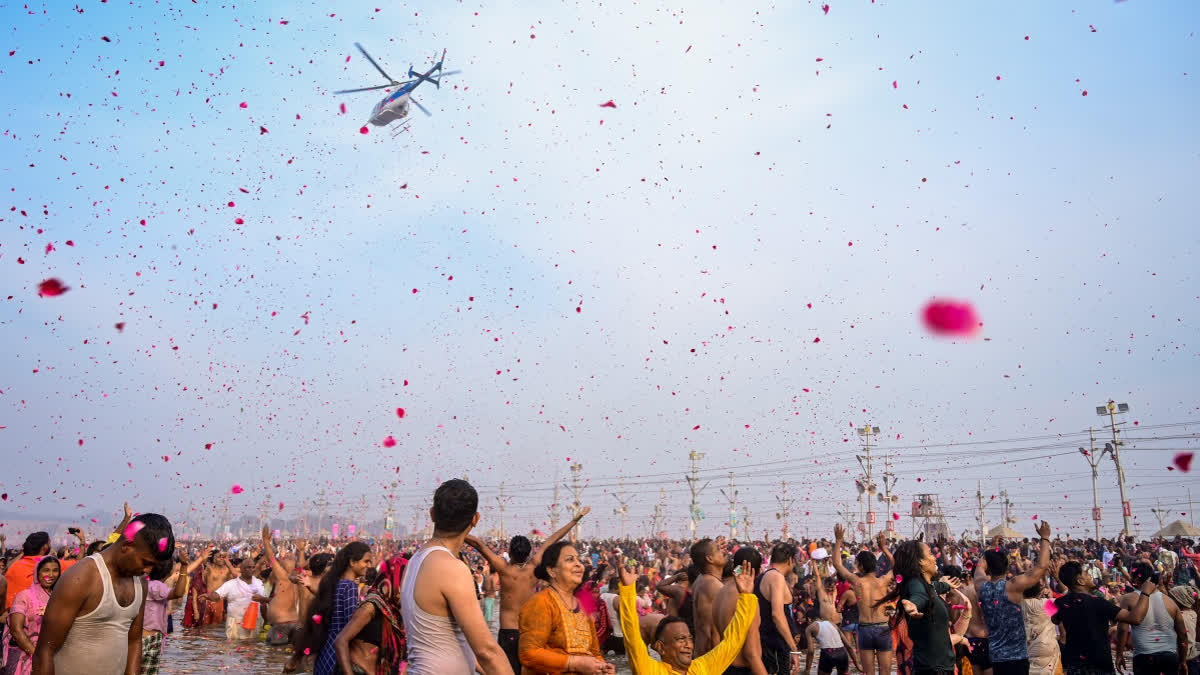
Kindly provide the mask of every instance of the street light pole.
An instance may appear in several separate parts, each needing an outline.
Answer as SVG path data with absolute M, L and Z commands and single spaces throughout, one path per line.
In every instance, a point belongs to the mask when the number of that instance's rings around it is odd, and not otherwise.
M 1129 405 L 1125 403 L 1116 404 L 1111 400 L 1104 406 L 1096 406 L 1096 413 L 1101 416 L 1106 415 L 1110 417 L 1110 428 L 1113 438 L 1112 444 L 1106 444 L 1106 449 L 1110 449 L 1116 466 L 1119 490 L 1122 503 L 1123 529 L 1122 535 L 1127 538 L 1132 532 L 1130 521 L 1132 508 L 1127 496 L 1124 472 L 1120 458 L 1119 449 L 1123 443 L 1119 438 L 1119 427 L 1115 420 L 1115 414 L 1123 414 L 1129 411 Z
M 1098 466 L 1103 456 L 1109 451 L 1106 447 L 1098 456 L 1095 449 L 1095 441 L 1093 429 L 1089 429 L 1090 441 L 1090 450 L 1080 447 L 1079 451 L 1087 460 L 1091 468 L 1093 492 L 1093 509 L 1092 516 L 1095 527 L 1095 538 L 1098 542 L 1101 538 L 1101 525 L 1102 513 L 1099 505 L 1098 486 Z
M 866 521 L 868 541 L 872 538 L 875 521 L 872 500 L 876 492 L 876 488 L 873 482 L 873 467 L 871 453 L 871 437 L 880 433 L 880 427 L 868 424 L 856 430 L 859 436 L 863 438 L 863 455 L 858 456 L 858 460 L 864 471 L 865 477 Z

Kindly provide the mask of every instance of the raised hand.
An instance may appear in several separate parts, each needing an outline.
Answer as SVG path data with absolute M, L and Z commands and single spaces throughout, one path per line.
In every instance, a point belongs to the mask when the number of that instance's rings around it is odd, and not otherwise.
M 622 557 L 619 561 L 618 567 L 620 583 L 623 586 L 635 586 L 637 581 L 638 576 L 636 568 L 630 568 L 631 560 L 627 557 Z
M 840 524 L 835 524 L 834 533 L 835 537 L 835 541 L 840 545 L 844 540 L 844 527 Z
M 881 551 L 886 549 L 886 534 L 881 531 L 876 536 L 876 542 L 878 547 Z
M 576 520 L 581 520 L 590 513 L 592 507 L 588 506 L 581 509 L 576 517 Z
M 735 577 L 735 583 L 740 594 L 750 594 L 754 592 L 754 584 L 755 578 L 752 570 L 749 565 L 744 564 L 740 567 L 740 571 Z
M 1042 520 L 1037 530 L 1037 532 L 1040 537 L 1044 539 L 1049 539 L 1051 532 L 1051 528 L 1047 521 Z
M 124 504 L 124 516 L 128 521 L 132 516 L 132 511 L 130 506 L 127 501 Z

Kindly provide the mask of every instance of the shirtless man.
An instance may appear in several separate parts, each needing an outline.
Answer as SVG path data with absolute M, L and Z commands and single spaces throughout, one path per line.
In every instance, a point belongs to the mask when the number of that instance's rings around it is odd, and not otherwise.
M 656 586 L 655 591 L 667 598 L 665 612 L 666 616 L 678 616 L 691 623 L 693 616 L 693 607 L 691 599 L 691 587 L 700 573 L 695 566 L 688 566 L 687 568 L 663 579 Z
M 836 524 L 834 549 L 831 556 L 838 575 L 852 584 L 859 608 L 857 639 L 860 665 L 866 675 L 874 675 L 877 662 L 880 675 L 890 675 L 893 664 L 893 642 L 885 607 L 876 605 L 886 595 L 894 579 L 894 573 L 890 571 L 881 577 L 876 572 L 878 560 L 874 554 L 868 551 L 860 551 L 855 558 L 856 573 L 847 570 L 842 561 L 841 551 L 844 540 L 844 528 Z M 875 542 L 890 562 L 889 568 L 894 568 L 885 533 L 880 531 Z
M 964 583 L 959 592 L 969 600 L 970 617 L 966 637 L 970 651 L 969 660 L 976 675 L 992 675 L 992 664 L 990 659 L 988 630 L 980 604 L 978 595 L 973 583 Z
M 796 622 L 791 614 L 793 599 L 788 577 L 795 569 L 796 548 L 788 542 L 779 542 L 772 548 L 769 567 L 756 579 L 755 593 L 758 597 L 761 616 L 759 631 L 764 666 L 770 675 L 788 675 L 799 669 L 798 649 L 795 637 Z
M 512 538 L 509 549 L 510 560 L 506 561 L 473 535 L 466 535 L 465 543 L 474 548 L 486 559 L 493 571 L 499 574 L 500 606 L 500 623 L 498 641 L 507 656 L 514 673 L 522 672 L 519 657 L 519 617 L 520 609 L 534 593 L 535 579 L 532 572 L 538 565 L 544 550 L 567 535 L 590 511 L 590 507 L 584 507 L 571 521 L 555 532 L 531 555 L 531 544 L 527 538 L 519 535 Z
M 727 561 L 723 536 L 715 540 L 705 538 L 692 545 L 690 552 L 692 564 L 701 572 L 692 586 L 693 619 L 694 623 L 694 655 L 699 658 L 716 646 L 721 641 L 721 633 L 716 627 L 713 612 L 713 604 L 719 591 L 723 586 L 723 571 Z
M 267 607 L 266 620 L 271 627 L 266 640 L 269 646 L 281 646 L 290 644 L 296 632 L 300 629 L 299 598 L 300 588 L 289 579 L 296 568 L 296 557 L 291 553 L 285 553 L 281 556 L 277 556 L 272 541 L 272 533 L 269 525 L 264 525 L 262 532 L 263 545 L 268 563 L 271 569 L 270 580 L 272 587 L 270 602 Z
M 159 514 L 143 514 L 137 517 L 114 544 L 71 567 L 59 580 L 45 609 L 41 630 L 33 657 L 32 672 L 36 675 L 83 673 L 121 673 L 137 675 L 141 668 L 143 617 L 147 586 L 146 576 L 159 562 L 170 561 L 174 553 L 174 539 L 169 521 Z
M 748 570 L 756 577 L 760 572 L 762 564 L 762 556 L 755 548 L 747 546 L 739 549 L 733 556 L 735 576 L 727 579 L 714 600 L 713 611 L 716 627 L 723 634 L 734 616 L 737 606 L 739 595 L 735 580 L 737 572 Z M 761 656 L 761 646 L 759 633 L 760 613 L 756 612 L 747 633 L 744 644 L 732 663 L 725 671 L 725 675 L 767 675 Z
M 225 582 L 236 577 L 238 573 L 233 567 L 229 559 L 228 553 L 217 551 L 203 566 L 204 586 L 207 593 L 221 587 Z M 201 619 L 200 625 L 224 625 L 225 614 L 223 601 L 208 601 L 204 594 L 199 594 L 193 588 L 193 600 L 196 604 L 197 614 Z

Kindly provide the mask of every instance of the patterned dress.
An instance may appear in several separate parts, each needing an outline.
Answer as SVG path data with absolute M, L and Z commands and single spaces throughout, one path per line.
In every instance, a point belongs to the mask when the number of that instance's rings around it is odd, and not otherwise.
M 353 581 L 345 579 L 340 579 L 335 591 L 333 616 L 323 618 L 329 625 L 327 634 L 316 661 L 314 668 L 314 675 L 335 675 L 338 671 L 337 659 L 334 647 L 334 643 L 339 634 L 346 626 L 359 605 L 359 594 L 358 585 Z
M 24 630 L 30 641 L 36 646 L 42 623 L 43 617 L 49 598 L 49 593 L 37 583 L 18 593 L 14 599 L 10 614 L 20 614 L 24 616 Z M 30 675 L 32 671 L 32 657 L 17 646 L 16 641 L 11 640 L 8 647 L 8 655 L 7 672 L 16 675 Z

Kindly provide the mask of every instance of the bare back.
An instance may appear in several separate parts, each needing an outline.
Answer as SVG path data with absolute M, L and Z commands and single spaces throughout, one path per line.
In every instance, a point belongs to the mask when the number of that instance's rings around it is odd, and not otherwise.
M 852 578 L 852 584 L 857 601 L 860 623 L 874 624 L 887 622 L 886 607 L 882 605 L 876 607 L 876 603 L 888 593 L 892 578 L 890 574 L 880 578 L 874 574 L 869 574 L 864 576 L 856 576 Z
M 704 573 L 699 575 L 693 585 L 692 594 L 694 630 L 694 653 L 697 657 L 702 656 L 713 648 L 720 640 L 721 633 L 715 627 L 713 604 L 722 586 L 721 582 L 710 574 Z
M 970 601 L 971 609 L 971 615 L 967 631 L 967 637 L 976 638 L 984 638 L 988 637 L 988 629 L 979 602 L 977 593 L 975 589 L 974 584 L 966 583 L 958 590 Z
M 735 583 L 731 578 L 719 591 L 714 601 L 713 608 L 713 615 L 716 629 L 722 636 L 735 614 L 739 598 L 739 592 Z M 761 659 L 761 644 L 759 640 L 759 626 L 761 612 L 755 612 L 742 647 L 730 666 L 749 669 L 754 659 Z
M 533 595 L 535 591 L 535 579 L 533 572 L 535 565 L 531 560 L 521 565 L 510 563 L 499 571 L 500 581 L 500 629 L 519 629 L 519 614 L 522 607 Z

